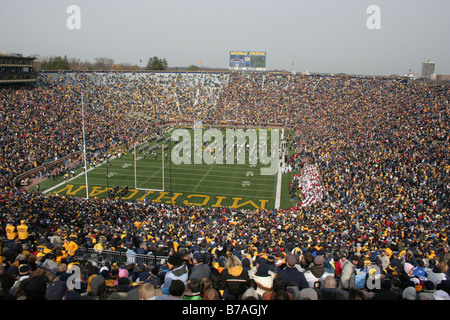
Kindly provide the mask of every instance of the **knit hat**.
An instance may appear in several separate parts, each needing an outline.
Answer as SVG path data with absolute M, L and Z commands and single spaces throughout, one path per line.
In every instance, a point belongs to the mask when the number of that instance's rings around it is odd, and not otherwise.
M 410 272 L 414 267 L 412 264 L 406 262 L 404 265 L 404 270 L 408 275 Z
M 15 277 L 19 275 L 19 268 L 17 266 L 13 265 L 12 265 L 8 268 L 7 273 Z
M 80 300 L 82 299 L 80 294 L 76 292 L 72 291 L 68 290 L 70 291 L 66 291 L 65 298 L 65 300 Z
M 19 267 L 19 274 L 21 275 L 25 275 L 29 273 L 29 265 L 27 264 L 21 264 Z
M 242 261 L 242 265 L 243 269 L 248 271 L 249 270 L 251 269 L 251 263 L 249 259 L 247 258 L 243 258 Z
M 198 262 L 202 262 L 204 257 L 204 254 L 201 252 L 198 251 L 193 254 L 193 259 L 197 260 Z
M 301 290 L 299 296 L 300 300 L 318 300 L 318 295 L 316 291 L 312 288 L 305 288 Z
M 24 284 L 23 289 L 28 300 L 45 300 L 46 296 L 46 289 L 47 285 L 46 278 L 45 276 L 36 276 L 32 278 L 31 278 Z
M 436 290 L 433 295 L 435 300 L 450 300 L 450 295 L 446 292 L 443 290 Z
M 297 285 L 288 285 L 286 288 L 286 292 L 291 293 L 294 298 L 294 300 L 300 300 L 300 291 Z
M 314 265 L 320 266 L 325 262 L 325 258 L 323 256 L 319 255 L 320 256 L 316 256 L 313 261 L 314 263 Z
M 182 258 L 181 254 L 177 253 L 173 253 L 168 259 L 168 263 L 176 267 L 182 265 L 184 261 Z
M 120 291 L 114 292 L 106 299 L 109 300 L 139 300 L 139 289 L 135 288 L 125 291 Z
M 256 276 L 263 277 L 268 277 L 269 275 L 268 271 L 269 269 L 266 263 L 262 263 L 258 265 L 257 269 Z
M 106 283 L 105 278 L 102 277 L 104 276 L 98 275 L 92 278 L 90 285 L 90 292 L 94 295 L 100 295 L 106 287 Z
M 127 278 L 129 277 L 129 273 L 127 269 L 124 269 L 120 268 L 118 274 L 120 279 L 121 278 Z
M 179 280 L 172 280 L 169 289 L 169 294 L 173 296 L 182 296 L 185 290 L 185 285 L 183 281 Z
M 415 287 L 410 286 L 406 288 L 405 288 L 402 295 L 403 299 L 408 300 L 416 300 L 417 296 Z
M 65 282 L 61 281 L 55 281 L 51 283 L 47 286 L 46 293 L 46 299 L 49 300 L 62 300 L 62 299 L 65 295 L 67 288 Z

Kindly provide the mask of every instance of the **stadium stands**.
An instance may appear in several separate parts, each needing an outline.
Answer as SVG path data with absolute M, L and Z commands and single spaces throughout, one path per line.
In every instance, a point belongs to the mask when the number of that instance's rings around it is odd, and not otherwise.
M 209 266 L 216 274 L 225 267 L 221 263 L 232 255 L 249 259 L 254 268 L 261 255 L 269 265 L 274 258 L 278 268 L 286 266 L 288 253 L 294 252 L 304 272 L 315 264 L 306 257 L 323 255 L 334 276 L 337 263 L 342 257 L 359 257 L 360 262 L 379 266 L 391 289 L 398 286 L 397 299 L 412 286 L 419 293 L 429 289 L 427 280 L 417 283 L 414 277 L 404 273 L 409 263 L 416 268 L 426 265 L 428 273 L 441 273 L 443 280 L 434 283 L 435 299 L 448 298 L 449 170 L 449 87 L 398 83 L 398 78 L 233 72 L 227 73 L 71 73 L 41 74 L 36 88 L 0 88 L 1 127 L 0 182 L 2 253 L 5 270 L 12 270 L 19 254 L 35 271 L 42 261 L 59 257 L 69 264 L 77 261 L 87 275 L 89 266 L 99 271 L 105 265 L 112 271 L 112 261 L 86 261 L 64 256 L 62 244 L 49 244 L 50 237 L 73 238 L 79 247 L 93 248 L 95 243 L 102 242 L 103 249 L 136 252 L 140 248 L 159 256 L 186 250 L 185 260 L 193 264 L 194 252 L 201 251 L 210 255 Z M 287 146 L 316 166 L 321 176 L 323 200 L 311 206 L 298 206 L 288 210 L 229 210 L 225 208 L 202 208 L 93 199 L 69 198 L 26 191 L 17 182 L 17 177 L 36 168 L 48 166 L 43 175 L 50 176 L 50 162 L 81 152 L 82 143 L 79 101 L 81 89 L 88 103 L 86 114 L 88 145 L 91 154 L 117 153 L 143 138 L 158 131 L 160 123 L 174 121 L 183 122 L 197 120 L 214 122 L 229 121 L 258 125 L 276 122 L 296 131 Z M 24 219 L 31 235 L 24 241 L 7 238 L 7 224 L 17 225 Z M 379 291 L 364 287 L 364 299 L 373 299 Z M 130 263 L 127 267 L 130 273 L 141 266 Z M 167 271 L 164 263 L 155 267 L 158 272 Z M 55 168 L 63 171 L 68 164 L 63 162 Z M 386 259 L 382 252 L 387 252 L 388 264 L 382 264 Z

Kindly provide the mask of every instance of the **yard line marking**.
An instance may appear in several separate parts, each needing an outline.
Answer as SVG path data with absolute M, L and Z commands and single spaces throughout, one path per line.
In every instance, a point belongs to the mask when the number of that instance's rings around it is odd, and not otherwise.
M 214 163 L 214 165 L 210 165 L 209 169 L 208 170 L 203 176 L 197 184 L 193 189 L 192 191 L 196 191 L 197 187 L 202 183 L 205 178 L 209 173 L 215 165 Z

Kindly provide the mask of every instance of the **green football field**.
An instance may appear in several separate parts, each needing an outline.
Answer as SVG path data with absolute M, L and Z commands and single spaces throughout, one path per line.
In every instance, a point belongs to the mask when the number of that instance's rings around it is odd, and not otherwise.
M 296 204 L 289 200 L 288 187 L 292 174 L 284 174 L 278 180 L 278 174 L 268 175 L 261 175 L 260 170 L 263 166 L 258 159 L 257 164 L 251 165 L 248 160 L 248 148 L 246 153 L 245 164 L 238 164 L 236 160 L 227 165 L 225 159 L 222 164 L 215 163 L 211 164 L 194 164 L 193 158 L 195 151 L 193 137 L 191 141 L 191 156 L 192 162 L 187 164 L 176 164 L 170 157 L 177 143 L 172 141 L 170 146 L 166 145 L 166 150 L 163 154 L 162 146 L 170 136 L 169 132 L 159 141 L 144 142 L 136 147 L 136 157 L 134 157 L 134 148 L 125 154 L 110 159 L 109 163 L 104 162 L 96 167 L 88 167 L 87 177 L 89 198 L 109 198 L 111 190 L 115 190 L 114 198 L 126 201 L 139 201 L 179 205 L 189 205 L 220 208 L 225 207 L 240 209 L 274 209 L 276 204 L 277 190 L 278 184 L 279 207 L 288 208 Z M 40 191 L 65 196 L 86 197 L 86 176 L 80 167 L 72 178 L 66 180 L 62 177 L 55 179 L 48 179 L 40 183 Z

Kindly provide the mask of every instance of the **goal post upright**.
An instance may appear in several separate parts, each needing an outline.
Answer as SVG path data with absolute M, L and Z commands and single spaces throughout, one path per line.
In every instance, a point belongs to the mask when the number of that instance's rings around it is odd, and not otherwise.
M 134 142 L 133 152 L 134 164 L 134 176 L 135 190 L 150 191 L 154 191 L 161 192 L 165 191 L 165 172 L 164 151 L 164 146 L 163 144 L 161 158 L 162 158 L 161 162 L 162 168 L 161 167 L 162 177 L 162 187 L 161 189 L 151 188 L 144 188 L 138 187 L 137 182 L 137 173 L 138 175 L 137 168 L 137 157 L 136 146 L 136 142 Z

